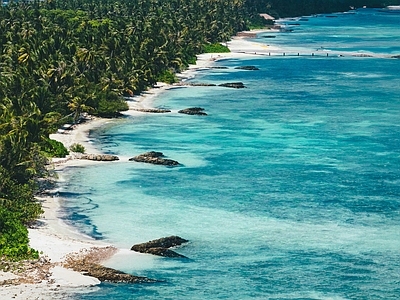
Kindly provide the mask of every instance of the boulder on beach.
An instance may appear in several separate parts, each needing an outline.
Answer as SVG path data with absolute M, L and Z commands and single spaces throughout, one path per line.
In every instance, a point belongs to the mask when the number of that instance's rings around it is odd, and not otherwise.
M 170 159 L 163 158 L 164 156 L 162 152 L 151 151 L 136 156 L 129 159 L 129 161 L 134 161 L 138 162 L 149 163 L 158 165 L 175 166 L 180 165 L 180 163 L 174 160 Z
M 246 70 L 258 70 L 260 69 L 254 66 L 237 66 L 239 67 L 235 67 L 235 69 Z
M 230 83 L 224 83 L 219 85 L 219 86 L 233 88 L 245 88 L 244 84 L 241 82 L 234 82 Z
M 80 159 L 83 159 L 97 161 L 114 161 L 119 160 L 119 157 L 114 155 L 106 154 L 85 154 L 81 156 L 80 155 Z
M 206 115 L 208 114 L 204 112 L 204 108 L 196 107 L 192 107 L 194 108 L 188 108 L 180 110 L 177 112 L 179 113 L 191 115 Z
M 186 257 L 174 251 L 169 249 L 169 248 L 178 246 L 188 242 L 189 241 L 178 236 L 170 236 L 166 237 L 139 244 L 133 245 L 131 248 L 131 250 L 142 253 L 146 253 L 165 257 L 180 258 L 186 258 Z
M 168 109 L 151 108 L 139 108 L 137 109 L 133 109 L 136 111 L 151 113 L 168 113 L 172 111 Z

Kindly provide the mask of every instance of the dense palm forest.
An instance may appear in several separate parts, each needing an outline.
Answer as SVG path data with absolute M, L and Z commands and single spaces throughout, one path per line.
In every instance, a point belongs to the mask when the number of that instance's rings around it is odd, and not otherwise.
M 175 73 L 185 69 L 191 63 L 195 63 L 195 55 L 205 50 L 209 45 L 229 39 L 233 34 L 246 28 L 244 1 L 214 0 L 191 1 L 187 0 L 143 0 L 139 1 L 123 0 L 48 0 L 11 3 L 0 8 L 0 226 L 0 254 L 9 258 L 36 256 L 36 252 L 29 248 L 26 227 L 41 214 L 41 206 L 35 201 L 34 194 L 37 189 L 37 179 L 46 175 L 46 162 L 48 157 L 65 155 L 67 151 L 62 145 L 49 139 L 49 134 L 54 132 L 60 124 L 77 121 L 83 111 L 100 116 L 111 117 L 128 108 L 122 96 L 130 96 L 138 93 L 153 85 L 159 80 L 173 81 Z
M 41 207 L 34 197 L 38 189 L 38 179 L 48 176 L 46 166 L 49 157 L 64 157 L 68 152 L 63 145 L 48 138 L 62 123 L 77 122 L 82 112 L 105 117 L 117 116 L 119 112 L 128 109 L 123 96 L 131 96 L 145 90 L 159 81 L 174 82 L 174 74 L 183 70 L 196 59 L 196 54 L 206 51 L 213 45 L 229 40 L 232 35 L 248 28 L 253 23 L 261 23 L 258 12 L 269 12 L 277 16 L 298 15 L 316 12 L 347 10 L 352 1 L 338 0 L 319 1 L 315 0 L 196 0 L 47 0 L 41 1 L 13 2 L 0 6 L 0 256 L 9 259 L 37 258 L 38 252 L 28 247 L 27 226 L 41 215 Z M 383 3 L 373 3 L 377 7 Z

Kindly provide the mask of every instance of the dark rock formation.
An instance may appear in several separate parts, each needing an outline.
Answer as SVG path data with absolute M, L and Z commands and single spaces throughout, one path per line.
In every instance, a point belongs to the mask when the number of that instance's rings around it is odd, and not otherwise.
M 157 248 L 151 248 L 147 249 L 143 252 L 140 253 L 154 254 L 152 255 L 154 255 L 172 258 L 187 258 L 187 257 L 176 252 L 172 250 L 165 248 L 159 247 L 155 247 Z
M 235 67 L 235 69 L 248 70 L 258 70 L 260 69 L 254 66 L 237 66 L 239 67 Z
M 151 248 L 160 247 L 165 248 L 169 248 L 181 245 L 185 243 L 190 242 L 189 241 L 178 236 L 168 236 L 170 237 L 166 237 L 149 241 L 144 243 L 139 244 L 132 246 L 131 250 L 137 251 L 140 252 L 140 251 L 135 249 Z
M 114 155 L 104 154 L 85 154 L 81 156 L 80 159 L 84 159 L 98 161 L 112 161 L 119 160 L 119 157 Z
M 216 84 L 208 83 L 189 83 L 190 86 L 216 86 Z
M 140 162 L 149 163 L 159 165 L 175 166 L 180 165 L 180 163 L 174 160 L 163 158 L 163 153 L 161 152 L 150 151 L 139 155 L 129 159 L 129 161 L 133 161 Z
M 84 275 L 94 277 L 98 279 L 102 282 L 121 283 L 153 283 L 158 281 L 156 280 L 150 279 L 146 277 L 142 277 L 136 276 L 119 271 L 111 268 L 105 267 L 99 264 L 88 264 L 79 271 Z
M 144 108 L 142 109 L 133 109 L 136 111 L 151 113 L 168 113 L 172 111 L 167 109 L 150 108 Z
M 187 242 L 189 241 L 177 236 L 170 236 L 168 237 L 162 238 L 154 240 L 144 243 L 133 245 L 131 248 L 131 250 L 142 253 L 146 253 L 160 256 L 176 258 L 186 258 L 186 257 L 167 248 L 175 247 Z
M 194 108 L 188 108 L 181 110 L 178 111 L 178 113 L 186 114 L 191 115 L 208 115 L 204 112 L 204 108 L 196 107 L 192 107 Z
M 65 258 L 65 261 L 61 263 L 63 267 L 68 268 L 87 276 L 91 276 L 97 278 L 102 282 L 121 283 L 148 283 L 157 282 L 159 281 L 143 277 L 135 276 L 118 270 L 102 266 L 101 262 L 112 256 L 117 250 L 116 248 L 109 246 L 105 247 L 93 247 L 89 249 L 83 249 L 78 252 L 68 254 Z
M 400 59 L 400 55 L 393 55 L 395 56 L 391 56 L 391 58 L 395 58 Z
M 221 84 L 218 86 L 233 88 L 245 88 L 244 84 L 241 82 L 235 82 L 231 83 L 227 83 Z
M 215 69 L 228 69 L 228 67 L 224 66 L 213 66 L 210 68 Z
M 357 57 L 373 57 L 373 55 L 365 54 L 361 54 L 363 53 L 359 54 L 355 54 L 352 56 Z
M 211 86 L 216 86 L 216 84 L 208 83 L 196 83 L 184 82 L 180 82 L 173 85 L 176 86 L 202 86 L 206 87 Z
M 276 36 L 272 35 L 266 35 L 262 36 L 262 38 L 276 38 Z

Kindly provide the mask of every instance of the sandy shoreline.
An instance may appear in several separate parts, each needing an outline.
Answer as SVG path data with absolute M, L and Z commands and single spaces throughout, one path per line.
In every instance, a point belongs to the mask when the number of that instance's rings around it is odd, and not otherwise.
M 45 270 L 44 274 L 38 275 L 36 270 L 30 270 L 31 274 L 16 275 L 10 272 L 0 272 L 0 299 L 65 299 L 66 295 L 83 287 L 87 289 L 100 283 L 99 280 L 62 267 L 62 263 L 68 254 L 77 253 L 82 250 L 94 247 L 106 247 L 110 245 L 79 233 L 71 227 L 67 225 L 59 218 L 60 200 L 56 195 L 56 189 L 37 199 L 42 202 L 44 213 L 38 221 L 38 227 L 29 230 L 30 246 L 40 251 L 42 264 L 40 268 Z M 243 58 L 260 51 L 273 50 L 279 50 L 275 48 L 266 49 L 265 45 L 252 42 L 240 37 L 236 37 L 227 43 L 231 53 L 222 53 L 204 54 L 198 55 L 197 65 L 191 65 L 189 69 L 178 75 L 181 80 L 193 77 L 193 72 L 200 68 L 210 67 L 216 60 L 232 58 Z M 115 121 L 111 119 L 94 118 L 82 124 L 77 125 L 74 129 L 66 133 L 57 133 L 50 136 L 50 137 L 63 143 L 67 148 L 74 143 L 81 143 L 85 148 L 87 153 L 102 153 L 92 142 L 89 137 L 90 130 Z M 174 87 L 170 85 L 160 84 L 155 88 L 151 89 L 138 96 L 128 99 L 129 110 L 123 113 L 133 117 L 138 114 L 143 114 L 134 109 L 152 108 L 153 99 L 168 89 Z M 66 167 L 81 166 L 97 163 L 111 163 L 76 159 L 72 154 L 66 158 L 54 160 L 54 171 L 62 177 L 62 172 Z M 124 253 L 128 249 L 120 249 Z M 137 254 L 138 259 L 143 254 Z M 32 276 L 30 281 L 25 279 Z M 125 161 L 124 157 L 120 162 Z

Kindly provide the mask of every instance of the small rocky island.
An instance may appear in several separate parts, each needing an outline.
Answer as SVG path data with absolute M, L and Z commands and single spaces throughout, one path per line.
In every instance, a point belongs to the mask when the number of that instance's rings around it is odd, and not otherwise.
M 149 163 L 157 165 L 176 166 L 180 165 L 180 163 L 174 160 L 170 159 L 164 158 L 164 154 L 161 152 L 152 151 L 141 154 L 129 159 L 129 161 L 134 161 L 138 162 Z
M 237 89 L 241 88 L 245 88 L 246 86 L 241 82 L 234 82 L 230 83 L 227 83 L 219 84 L 219 86 L 224 87 L 233 88 L 237 88 Z
M 194 107 L 192 108 L 188 108 L 181 110 L 178 111 L 178 113 L 186 114 L 191 115 L 206 115 L 208 114 L 204 112 L 204 108 L 198 107 Z
M 131 250 L 142 253 L 146 253 L 165 257 L 178 258 L 188 258 L 174 251 L 169 249 L 169 248 L 178 246 L 183 244 L 189 242 L 189 241 L 178 236 L 170 236 L 166 237 L 139 244 L 133 245 L 131 248 Z
M 237 66 L 239 67 L 235 67 L 235 69 L 246 70 L 258 70 L 260 69 L 254 66 Z

